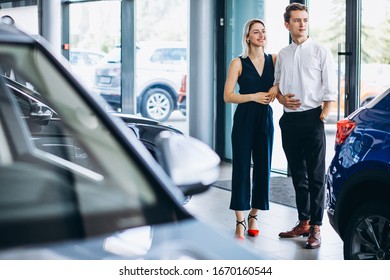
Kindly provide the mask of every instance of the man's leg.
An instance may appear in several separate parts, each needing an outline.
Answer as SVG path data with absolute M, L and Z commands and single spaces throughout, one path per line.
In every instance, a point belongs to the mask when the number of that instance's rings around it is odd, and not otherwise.
M 286 232 L 282 232 L 278 235 L 283 238 L 290 237 L 294 237 L 303 235 L 306 236 L 309 234 L 309 221 L 310 217 L 309 206 L 309 200 L 308 183 L 306 169 L 306 165 L 304 159 L 304 155 L 301 136 L 299 132 L 301 129 L 295 119 L 290 120 L 289 117 L 284 114 L 280 121 L 280 125 L 282 133 L 282 143 L 291 173 L 296 197 L 296 202 L 298 214 L 299 224 L 295 226 L 292 230 Z

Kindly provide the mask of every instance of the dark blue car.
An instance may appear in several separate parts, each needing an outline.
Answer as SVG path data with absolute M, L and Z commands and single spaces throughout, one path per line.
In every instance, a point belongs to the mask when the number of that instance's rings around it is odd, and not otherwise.
M 390 88 L 382 94 L 365 106 L 357 110 L 345 119 L 341 120 L 337 123 L 337 131 L 335 149 L 335 155 L 329 167 L 327 174 L 327 194 L 326 205 L 330 223 L 344 241 L 344 259 L 390 259 L 390 119 Z

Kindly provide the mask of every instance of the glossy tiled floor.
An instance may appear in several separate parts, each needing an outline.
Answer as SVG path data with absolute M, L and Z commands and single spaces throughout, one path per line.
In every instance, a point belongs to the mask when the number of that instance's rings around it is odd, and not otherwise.
M 276 259 L 287 260 L 343 260 L 343 249 L 341 240 L 329 224 L 326 213 L 324 216 L 323 226 L 321 227 L 322 245 L 319 249 L 303 249 L 307 238 L 303 237 L 288 239 L 280 239 L 278 236 L 279 232 L 289 230 L 294 227 L 297 221 L 297 214 L 295 208 L 289 207 L 274 203 L 271 203 L 270 210 L 260 212 L 258 217 L 260 233 L 259 237 L 248 237 L 242 242 L 248 242 L 251 247 L 258 248 L 268 253 Z M 218 188 L 212 187 L 207 192 L 192 197 L 191 201 L 184 207 L 196 217 L 214 226 L 229 235 L 234 239 L 235 221 L 234 212 L 229 209 L 230 195 L 230 191 L 223 190 Z M 220 180 L 225 180 L 230 179 L 231 171 L 229 163 L 222 163 Z

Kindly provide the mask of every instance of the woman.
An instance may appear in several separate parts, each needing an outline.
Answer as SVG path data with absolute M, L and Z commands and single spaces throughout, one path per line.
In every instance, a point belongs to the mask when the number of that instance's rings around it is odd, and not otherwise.
M 232 187 L 230 209 L 235 210 L 236 222 L 235 236 L 239 239 L 244 239 L 246 228 L 246 223 L 243 211 L 249 210 L 248 219 L 248 235 L 257 236 L 259 232 L 257 222 L 258 210 L 269 210 L 269 189 L 270 171 L 274 129 L 273 124 L 272 109 L 268 103 L 273 102 L 277 93 L 277 87 L 273 87 L 274 77 L 274 65 L 276 61 L 276 55 L 265 54 L 264 49 L 266 41 L 266 31 L 264 21 L 257 19 L 251 19 L 244 25 L 242 42 L 243 50 L 240 56 L 232 60 L 229 69 L 224 91 L 224 102 L 238 104 L 235 112 L 231 138 L 233 155 L 232 162 Z M 253 160 L 253 181 L 251 189 L 250 177 L 251 159 Z M 239 86 L 239 95 L 234 92 L 237 82 Z

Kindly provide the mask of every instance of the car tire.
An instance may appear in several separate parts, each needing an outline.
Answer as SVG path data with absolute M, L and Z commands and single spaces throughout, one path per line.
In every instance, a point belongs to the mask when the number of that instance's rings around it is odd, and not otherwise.
M 141 107 L 140 111 L 142 116 L 148 118 L 153 119 L 159 121 L 166 121 L 170 116 L 173 110 L 173 101 L 168 91 L 160 88 L 152 88 L 147 91 L 144 95 L 142 99 Z
M 344 259 L 349 260 L 364 260 L 368 259 L 375 260 L 383 259 L 390 260 L 390 208 L 388 203 L 382 202 L 372 202 L 366 204 L 359 208 L 352 216 L 347 225 L 344 235 Z

